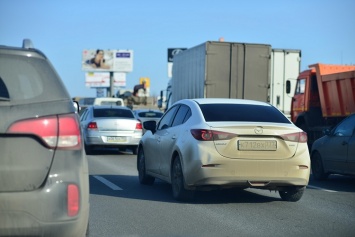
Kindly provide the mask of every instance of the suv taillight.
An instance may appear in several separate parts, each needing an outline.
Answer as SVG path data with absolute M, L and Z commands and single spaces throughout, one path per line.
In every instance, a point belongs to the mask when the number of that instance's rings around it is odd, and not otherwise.
M 69 114 L 65 115 L 42 117 L 18 121 L 12 124 L 7 131 L 7 133 L 14 134 L 32 134 L 37 136 L 43 140 L 46 145 L 50 148 L 73 150 L 81 149 L 81 138 L 79 122 L 78 122 L 76 114 Z

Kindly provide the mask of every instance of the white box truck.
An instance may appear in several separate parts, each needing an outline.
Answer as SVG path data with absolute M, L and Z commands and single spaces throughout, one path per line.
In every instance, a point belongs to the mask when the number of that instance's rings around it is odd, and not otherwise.
M 172 79 L 169 81 L 165 96 L 162 91 L 161 98 L 166 98 L 166 103 L 158 102 L 158 107 L 163 108 L 167 108 L 178 100 L 190 98 L 233 98 L 250 99 L 268 102 L 277 107 L 288 116 L 290 111 L 291 99 L 290 95 L 286 93 L 286 80 L 294 82 L 287 86 L 294 86 L 295 82 L 300 70 L 301 50 L 272 49 L 271 45 L 265 44 L 239 43 L 230 42 L 208 41 L 204 43 L 186 50 L 174 56 L 172 75 Z

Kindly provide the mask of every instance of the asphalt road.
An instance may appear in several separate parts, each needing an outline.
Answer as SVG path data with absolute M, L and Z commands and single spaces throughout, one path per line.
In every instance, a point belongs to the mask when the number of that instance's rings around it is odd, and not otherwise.
M 248 189 L 236 192 L 224 191 L 198 192 L 194 201 L 190 203 L 182 203 L 175 201 L 172 197 L 170 185 L 156 179 L 154 186 L 144 186 L 139 184 L 136 167 L 136 157 L 128 153 L 121 153 L 116 150 L 103 150 L 88 156 L 90 172 L 90 237 L 99 237 L 127 236 L 134 237 L 142 236 L 171 237 L 186 236 L 190 237 L 227 236 L 313 236 L 334 236 L 338 237 L 347 236 L 355 236 L 355 178 L 340 176 L 331 176 L 329 180 L 321 182 L 316 182 L 311 178 L 310 183 L 301 200 L 295 203 L 282 201 L 277 193 L 264 190 Z

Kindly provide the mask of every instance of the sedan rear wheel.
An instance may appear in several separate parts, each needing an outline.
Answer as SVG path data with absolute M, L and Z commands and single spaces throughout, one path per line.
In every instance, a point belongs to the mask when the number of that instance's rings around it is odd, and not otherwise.
M 315 179 L 318 180 L 324 180 L 330 175 L 324 172 L 324 168 L 321 156 L 320 155 L 318 152 L 314 152 L 316 153 L 312 154 L 311 161 L 312 174 Z
M 87 155 L 90 155 L 92 152 L 92 147 L 86 144 L 84 144 L 85 151 Z
M 279 194 L 282 199 L 282 200 L 286 201 L 295 202 L 299 201 L 303 195 L 305 188 L 306 187 L 289 187 L 285 189 L 279 191 Z
M 185 189 L 184 185 L 185 183 L 180 160 L 179 156 L 176 156 L 174 160 L 172 168 L 171 179 L 172 188 L 173 196 L 176 200 L 181 201 L 188 201 L 192 199 L 194 195 L 194 191 Z
M 146 174 L 145 159 L 144 152 L 142 148 L 139 148 L 138 153 L 137 159 L 137 163 L 139 182 L 142 184 L 147 185 L 151 185 L 154 183 L 155 179 L 155 178 Z
M 131 148 L 133 155 L 137 155 L 138 153 L 138 146 L 134 146 Z

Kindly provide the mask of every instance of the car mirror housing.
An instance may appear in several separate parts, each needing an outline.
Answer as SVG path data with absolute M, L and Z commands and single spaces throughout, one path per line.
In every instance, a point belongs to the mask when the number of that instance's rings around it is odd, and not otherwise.
M 150 120 L 152 121 L 147 121 L 143 122 L 143 128 L 147 130 L 149 130 L 154 134 L 156 131 L 156 123 L 157 125 L 156 121 Z

